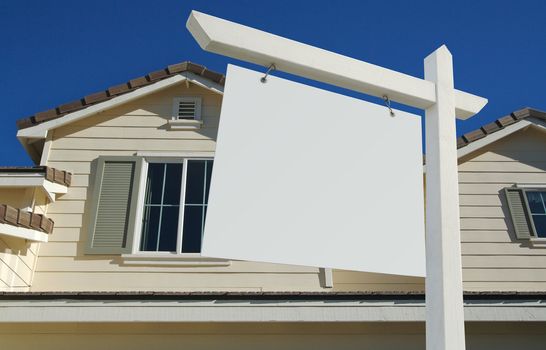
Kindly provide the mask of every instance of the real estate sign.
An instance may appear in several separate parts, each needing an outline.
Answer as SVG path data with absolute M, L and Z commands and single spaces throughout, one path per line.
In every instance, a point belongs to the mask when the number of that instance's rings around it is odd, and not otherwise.
M 398 110 L 391 116 L 387 107 L 271 76 L 264 83 L 259 80 L 264 74 L 230 65 L 227 72 L 202 250 L 203 256 L 344 269 L 411 276 L 425 276 L 423 172 L 421 117 Z

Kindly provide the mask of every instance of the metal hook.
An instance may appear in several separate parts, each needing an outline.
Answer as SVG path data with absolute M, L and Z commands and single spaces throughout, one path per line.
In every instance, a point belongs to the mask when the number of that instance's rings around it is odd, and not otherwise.
M 267 82 L 267 78 L 270 73 L 271 72 L 277 69 L 274 63 L 272 63 L 268 68 L 265 74 L 260 80 L 262 83 L 266 83 Z
M 385 103 L 385 104 L 389 110 L 391 117 L 394 117 L 395 115 L 395 114 L 391 107 L 391 102 L 388 96 L 387 95 L 383 95 L 383 99 Z

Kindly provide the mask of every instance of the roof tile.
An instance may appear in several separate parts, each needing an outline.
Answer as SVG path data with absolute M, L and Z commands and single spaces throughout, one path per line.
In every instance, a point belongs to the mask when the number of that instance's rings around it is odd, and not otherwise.
M 529 117 L 531 113 L 529 109 L 528 108 L 524 108 L 513 112 L 510 114 L 517 120 L 523 119 Z
M 503 127 L 504 127 L 511 124 L 515 123 L 517 121 L 510 115 L 508 115 L 501 118 L 497 119 L 497 123 L 498 123 Z
M 106 91 L 101 91 L 96 93 L 95 93 L 85 96 L 84 99 L 85 104 L 87 105 L 104 101 L 111 99 Z
M 485 133 L 489 134 L 497 131 L 501 129 L 501 127 L 496 121 L 491 123 L 490 123 L 483 126 L 481 128 Z
M 125 83 L 121 84 L 114 86 L 111 87 L 107 90 L 110 95 L 116 95 L 124 93 L 130 91 L 130 89 L 128 85 L 128 83 Z
M 34 117 L 34 118 L 37 123 L 45 121 L 56 118 L 58 115 L 57 110 L 55 109 L 51 109 L 46 111 L 36 113 Z
M 161 69 L 163 70 L 159 70 L 152 72 L 151 71 L 148 75 L 149 80 L 152 81 L 156 81 L 165 78 L 169 76 L 169 74 L 166 69 Z
M 74 111 L 80 109 L 83 105 L 82 100 L 77 100 L 71 102 L 60 105 L 58 108 L 59 113 L 66 113 Z
M 462 137 L 458 137 L 460 138 L 457 138 L 457 148 L 459 148 L 463 147 L 467 145 L 467 143 Z
M 132 89 L 144 86 L 150 83 L 146 77 L 144 76 L 130 80 L 129 83 L 129 84 L 131 88 Z
M 188 62 L 186 61 L 187 62 L 176 63 L 178 64 L 169 65 L 167 68 L 168 73 L 171 74 L 175 74 L 184 71 L 186 71 L 188 66 Z
M 472 142 L 478 139 L 485 137 L 487 135 L 480 129 L 478 129 L 471 132 L 464 134 L 463 137 L 468 143 Z

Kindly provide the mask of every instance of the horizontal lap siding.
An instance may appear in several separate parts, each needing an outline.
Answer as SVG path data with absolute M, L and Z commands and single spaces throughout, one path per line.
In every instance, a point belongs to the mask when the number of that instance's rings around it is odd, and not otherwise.
M 515 240 L 507 207 L 502 192 L 503 188 L 512 186 L 516 183 L 539 183 L 546 184 L 546 141 L 543 133 L 530 129 L 521 132 L 489 146 L 478 154 L 471 155 L 459 165 L 459 180 L 463 277 L 465 290 L 478 291 L 546 291 L 546 247 L 531 247 L 529 242 Z M 335 270 L 334 275 L 334 289 L 339 290 L 424 290 L 424 280 L 397 276 L 390 276 Z
M 516 240 L 502 189 L 518 183 L 533 183 L 546 184 L 546 143 L 544 134 L 533 129 L 529 129 L 517 133 L 512 136 L 491 145 L 484 151 L 465 160 L 459 167 L 461 229 L 463 276 L 465 289 L 480 291 L 501 290 L 546 291 L 546 248 L 530 246 L 529 242 Z
M 99 156 L 129 156 L 141 151 L 174 152 L 178 151 L 209 152 L 214 151 L 220 111 L 221 96 L 193 86 L 188 90 L 183 84 L 153 95 L 104 112 L 100 114 L 68 125 L 55 130 L 47 165 L 72 172 L 72 184 L 67 194 L 60 196 L 56 202 L 49 205 L 48 214 L 55 222 L 55 228 L 48 243 L 42 245 L 32 287 L 33 291 L 85 290 L 120 291 L 156 290 L 161 291 L 230 290 L 234 291 L 287 290 L 321 290 L 318 268 L 234 261 L 228 266 L 162 266 L 144 265 L 132 266 L 124 265 L 120 257 L 115 255 L 93 256 L 85 255 L 83 251 L 87 238 L 86 202 L 92 169 L 91 162 Z M 201 96 L 203 102 L 202 115 L 203 125 L 201 129 L 172 131 L 166 129 L 167 120 L 171 118 L 173 96 Z

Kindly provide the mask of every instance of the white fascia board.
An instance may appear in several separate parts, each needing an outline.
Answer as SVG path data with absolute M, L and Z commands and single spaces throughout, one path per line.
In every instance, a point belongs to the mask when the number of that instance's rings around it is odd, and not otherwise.
M 48 242 L 48 235 L 45 233 L 37 230 L 21 227 L 10 225 L 11 224 L 0 223 L 0 235 L 5 235 L 15 237 L 32 241 L 37 242 Z
M 205 50 L 267 67 L 274 63 L 277 69 L 293 74 L 375 96 L 380 97 L 387 95 L 391 100 L 422 109 L 430 108 L 436 101 L 435 84 L 429 81 L 398 72 L 282 37 L 202 13 L 196 11 L 192 11 L 185 25 L 201 48 Z M 466 119 L 479 112 L 487 104 L 487 99 L 457 90 L 455 94 L 456 116 L 461 119 Z
M 224 90 L 224 86 L 223 86 L 208 79 L 191 72 L 187 72 L 180 73 L 188 79 L 188 81 L 218 94 L 223 95 Z
M 517 122 L 491 134 L 487 135 L 481 139 L 474 141 L 458 150 L 458 158 L 461 158 L 479 149 L 499 140 L 503 138 L 527 127 L 534 124 L 532 120 L 524 119 Z
M 86 108 L 66 115 L 59 118 L 44 122 L 35 126 L 19 130 L 17 134 L 17 138 L 45 138 L 48 130 L 53 129 L 84 118 L 94 115 L 103 111 L 120 105 L 156 92 L 186 80 L 186 76 L 179 74 L 155 83 L 135 90 L 113 98 L 109 100 L 90 106 Z
M 94 300 L 2 300 L 0 304 L 0 323 L 65 322 L 425 322 L 425 307 L 423 301 L 394 300 L 390 301 L 337 301 L 333 300 L 317 301 L 287 301 L 263 300 L 239 301 L 214 300 L 206 301 L 194 300 L 156 301 L 146 300 L 142 301 Z M 465 321 L 474 322 L 546 322 L 546 305 L 538 301 L 512 301 L 508 303 L 500 301 L 473 301 L 465 303 Z
M 38 174 L 25 174 L 23 175 L 19 173 L 5 173 L 0 175 L 0 187 L 14 188 L 27 187 L 38 187 L 43 190 L 51 202 L 55 202 L 57 194 L 66 194 L 68 190 L 67 186 L 52 182 L 44 178 L 44 175 Z
M 44 181 L 44 176 L 40 174 L 26 174 L 22 175 L 21 173 L 2 173 L 0 176 L 0 187 L 41 187 Z

